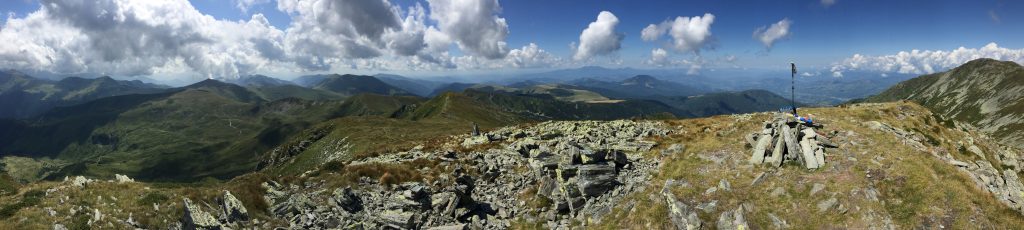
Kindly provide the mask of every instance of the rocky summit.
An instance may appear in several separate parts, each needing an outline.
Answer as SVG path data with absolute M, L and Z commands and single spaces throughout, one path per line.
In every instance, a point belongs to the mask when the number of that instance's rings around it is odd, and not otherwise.
M 581 122 L 546 122 L 528 128 L 510 127 L 457 139 L 450 145 L 461 146 L 462 150 L 427 151 L 417 148 L 404 152 L 350 162 L 349 166 L 384 164 L 421 161 L 437 161 L 440 167 L 452 170 L 431 181 L 402 183 L 388 186 L 369 178 L 361 178 L 352 186 L 327 190 L 322 182 L 313 182 L 300 186 L 287 186 L 271 181 L 262 185 L 266 190 L 266 199 L 274 216 L 288 221 L 291 228 L 349 228 L 378 229 L 382 228 L 419 229 L 435 228 L 444 229 L 507 229 L 516 219 L 545 223 L 549 226 L 568 228 L 573 221 L 601 221 L 625 195 L 635 192 L 647 184 L 659 163 L 641 156 L 657 144 L 646 139 L 670 134 L 669 130 L 661 123 L 624 121 L 605 122 L 585 121 Z M 522 196 L 540 201 L 528 204 Z

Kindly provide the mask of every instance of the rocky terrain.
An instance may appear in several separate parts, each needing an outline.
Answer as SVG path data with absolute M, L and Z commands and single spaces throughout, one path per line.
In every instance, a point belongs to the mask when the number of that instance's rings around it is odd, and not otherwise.
M 800 112 L 816 114 L 814 129 L 805 129 L 774 113 L 743 114 L 700 119 L 645 121 L 555 121 L 493 129 L 429 141 L 408 149 L 341 158 L 295 176 L 252 173 L 221 183 L 168 184 L 136 181 L 122 175 L 107 179 L 71 177 L 64 181 L 35 183 L 18 188 L 16 194 L 0 196 L 0 227 L 18 229 L 63 228 L 158 229 L 572 229 L 584 228 L 619 229 L 749 229 L 832 228 L 875 229 L 932 228 L 1003 228 L 1023 225 L 1019 149 L 1003 145 L 970 126 L 944 120 L 912 102 L 877 104 L 858 104 L 840 108 L 811 108 Z M 799 152 L 792 154 L 785 148 L 775 155 L 779 140 L 786 144 L 784 129 L 813 131 L 794 133 Z M 750 162 L 758 153 L 767 158 L 798 159 L 779 165 Z M 290 162 L 290 154 L 280 154 L 273 162 Z M 762 139 L 774 142 L 769 146 L 760 144 Z M 817 168 L 806 167 L 812 158 Z M 819 155 L 827 164 L 817 164 Z M 835 146 L 818 153 L 825 146 Z
M 452 170 L 431 182 L 408 182 L 388 187 L 371 178 L 361 178 L 356 185 L 331 190 L 324 188 L 323 183 L 314 182 L 303 185 L 283 185 L 273 181 L 263 184 L 274 216 L 288 221 L 291 228 L 357 228 L 372 229 L 387 228 L 414 229 L 438 227 L 444 229 L 507 229 L 517 217 L 529 222 L 541 222 L 553 227 L 568 228 L 572 222 L 599 222 L 623 196 L 647 184 L 658 164 L 637 154 L 650 149 L 657 143 L 643 139 L 650 137 L 666 135 L 670 132 L 657 122 L 633 122 L 629 121 L 591 122 L 547 122 L 526 128 L 505 128 L 464 138 L 461 143 L 450 143 L 466 150 L 424 151 L 420 149 L 350 162 L 349 166 L 373 164 L 390 164 L 420 160 L 435 161 L 443 168 Z M 524 197 L 543 200 L 538 203 L 528 203 Z

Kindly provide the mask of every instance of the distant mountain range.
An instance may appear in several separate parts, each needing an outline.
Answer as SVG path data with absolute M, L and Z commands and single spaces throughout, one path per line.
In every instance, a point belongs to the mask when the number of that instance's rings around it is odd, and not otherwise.
M 920 104 L 939 114 L 944 118 L 965 122 L 974 126 L 998 139 L 1005 144 L 1024 148 L 1024 67 L 1014 62 L 985 59 L 977 59 L 945 72 L 925 75 L 902 82 L 883 92 L 866 100 L 870 102 L 877 102 L 901 100 L 909 100 Z
M 34 116 L 56 107 L 73 105 L 101 98 L 122 95 L 156 93 L 164 91 L 167 87 L 144 83 L 140 81 L 118 81 L 108 77 L 89 79 L 74 77 L 70 77 L 57 81 L 47 80 L 34 78 L 16 71 L 2 71 L 0 75 L 0 109 L 0 118 L 24 118 Z

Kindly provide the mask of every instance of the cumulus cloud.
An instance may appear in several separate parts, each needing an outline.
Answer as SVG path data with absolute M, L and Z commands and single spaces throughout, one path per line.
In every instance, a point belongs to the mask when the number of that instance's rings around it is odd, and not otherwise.
M 986 58 L 1024 63 L 1024 49 L 1011 49 L 1000 47 L 995 43 L 990 43 L 980 48 L 970 48 L 960 47 L 956 49 L 947 51 L 941 50 L 920 50 L 902 51 L 892 55 L 872 56 L 856 54 L 832 65 L 831 70 L 833 76 L 841 77 L 844 71 L 866 71 L 908 74 L 929 74 L 953 68 L 975 59 Z
M 790 33 L 789 29 L 792 21 L 787 18 L 780 21 L 770 25 L 771 26 L 764 26 L 757 29 L 753 32 L 753 37 L 758 40 L 769 50 L 772 48 L 775 43 L 781 39 L 786 38 Z
M 286 68 L 274 60 L 267 58 L 280 53 L 282 32 L 270 26 L 265 17 L 259 14 L 255 15 L 248 21 L 220 21 L 199 12 L 186 1 L 126 1 L 100 0 L 87 2 L 66 0 L 42 0 L 40 9 L 22 18 L 9 18 L 0 31 L 0 66 L 6 68 L 27 69 L 69 74 L 91 73 L 125 75 L 147 75 L 165 72 L 185 72 L 189 69 L 199 74 L 209 76 L 235 76 L 261 68 Z
M 243 12 L 248 12 L 248 10 L 257 5 L 266 4 L 270 2 L 270 0 L 235 0 L 236 6 L 237 8 Z
M 703 16 L 684 17 L 680 16 L 670 21 L 665 21 L 657 25 L 651 24 L 644 28 L 641 32 L 641 38 L 645 41 L 656 41 L 663 35 L 667 34 L 671 37 L 673 49 L 680 52 L 692 52 L 699 53 L 700 49 L 705 48 L 709 45 L 712 39 L 711 26 L 715 19 L 715 15 L 706 12 Z
M 667 65 L 671 62 L 668 58 L 668 52 L 665 50 L 660 48 L 656 48 L 651 51 L 651 58 L 645 62 L 648 64 L 658 66 L 665 66 Z
M 823 7 L 827 8 L 837 3 L 837 0 L 821 0 L 820 2 Z
M 561 59 L 540 48 L 535 43 L 531 43 L 519 49 L 515 49 L 511 50 L 505 59 L 509 66 L 520 68 L 536 68 L 553 67 L 562 63 Z
M 476 55 L 491 59 L 505 58 L 509 51 L 505 40 L 509 32 L 508 26 L 505 19 L 497 16 L 502 9 L 496 0 L 428 0 L 431 12 L 430 17 L 438 22 L 440 30 L 449 36 L 452 40 L 457 42 L 460 48 Z
M 595 56 L 606 55 L 615 52 L 621 48 L 621 43 L 624 38 L 624 34 L 614 31 L 619 22 L 619 20 L 613 13 L 606 11 L 601 11 L 595 21 L 590 23 L 587 28 L 583 30 L 580 36 L 578 45 L 575 49 L 575 53 L 573 57 L 576 60 L 582 60 L 591 58 Z
M 274 28 L 262 14 L 256 14 L 247 20 L 219 20 L 196 9 L 186 0 L 142 1 L 102 0 L 84 2 L 75 0 L 41 0 L 39 9 L 22 16 L 10 15 L 0 25 L 0 68 L 39 71 L 61 74 L 103 74 L 125 76 L 149 75 L 175 76 L 231 77 L 256 73 L 300 73 L 312 71 L 486 69 L 511 68 L 542 68 L 562 65 L 563 60 L 532 43 L 517 49 L 508 49 L 505 43 L 508 27 L 503 18 L 495 16 L 501 11 L 496 1 L 430 0 L 428 8 L 418 3 L 403 9 L 387 0 L 278 0 L 276 6 L 293 19 L 287 28 Z M 269 3 L 265 0 L 237 0 L 235 5 L 244 10 L 256 4 Z M 452 55 L 453 43 L 465 52 L 459 56 Z

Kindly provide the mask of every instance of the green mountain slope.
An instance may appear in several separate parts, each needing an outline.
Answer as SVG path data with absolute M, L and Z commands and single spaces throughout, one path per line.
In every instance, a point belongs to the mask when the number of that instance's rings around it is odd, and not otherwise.
M 105 98 L 74 106 L 58 108 L 30 120 L 0 122 L 6 128 L 0 132 L 0 153 L 38 157 L 47 156 L 65 160 L 70 163 L 61 174 L 76 174 L 109 176 L 115 173 L 125 174 L 149 180 L 193 180 L 206 177 L 229 178 L 252 170 L 258 161 L 257 155 L 277 145 L 311 125 L 343 113 L 338 111 L 342 102 L 318 102 L 295 99 L 266 102 L 255 93 L 236 85 L 208 80 L 165 93 L 117 96 Z
M 945 72 L 925 75 L 902 82 L 883 92 L 866 100 L 870 102 L 909 100 L 919 103 L 946 118 L 966 122 L 992 135 L 1005 144 L 1024 147 L 1024 100 L 1024 67 L 1016 63 L 989 59 L 977 59 Z
M 155 93 L 165 91 L 163 87 L 137 81 L 118 81 L 108 77 L 102 77 L 94 79 L 89 79 L 74 77 L 70 77 L 57 81 L 42 80 L 14 71 L 0 72 L 0 109 L 0 118 L 23 118 L 37 115 L 55 107 L 73 105 L 105 97 L 121 95 Z
M 328 75 L 321 81 L 312 86 L 311 88 L 334 92 L 346 96 L 350 96 L 363 93 L 369 93 L 385 95 L 415 95 L 413 94 L 401 89 L 387 84 L 371 76 L 355 75 L 345 74 L 347 75 L 340 75 L 335 74 L 331 75 Z

